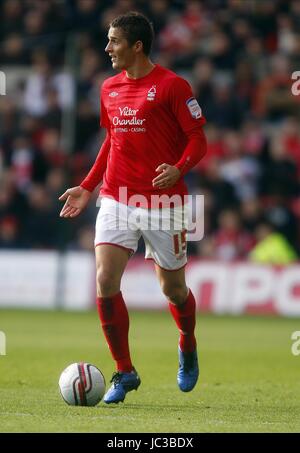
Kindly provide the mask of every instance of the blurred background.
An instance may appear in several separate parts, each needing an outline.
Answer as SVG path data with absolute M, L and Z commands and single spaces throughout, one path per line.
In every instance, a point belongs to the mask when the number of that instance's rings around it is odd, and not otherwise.
M 55 257 L 53 290 L 56 301 L 61 299 L 61 280 L 67 273 L 61 260 L 76 255 L 81 271 L 78 284 L 83 288 L 82 275 L 85 259 L 90 264 L 92 259 L 97 190 L 94 200 L 80 217 L 71 221 L 59 219 L 61 204 L 57 197 L 68 187 L 80 184 L 94 162 L 104 135 L 99 126 L 99 90 L 104 79 L 114 74 L 109 59 L 104 52 L 108 25 L 115 16 L 133 9 L 145 13 L 153 23 L 156 35 L 151 60 L 175 71 L 189 81 L 207 120 L 208 154 L 186 178 L 191 193 L 205 194 L 205 236 L 202 241 L 188 243 L 192 262 L 215 264 L 226 270 L 237 263 L 244 262 L 291 267 L 300 274 L 297 264 L 300 250 L 300 97 L 292 94 L 292 73 L 300 68 L 300 0 L 139 0 L 0 0 L 0 69 L 6 75 L 6 96 L 0 96 L 0 250 L 1 286 L 6 292 L 1 304 L 16 300 L 13 295 L 24 291 L 28 279 L 14 289 L 7 289 L 8 279 L 16 286 L 16 263 L 20 256 L 21 270 L 29 263 L 28 256 L 37 256 L 36 272 L 41 271 L 41 256 L 46 251 Z M 289 290 L 299 303 L 299 276 L 292 277 L 294 288 Z M 93 265 L 89 264 L 86 274 L 87 285 L 93 288 Z M 75 261 L 69 265 L 73 270 L 71 282 L 79 271 Z M 44 270 L 44 280 L 49 282 L 49 271 Z M 137 258 L 140 270 L 147 264 Z M 272 267 L 274 283 L 278 270 Z M 46 287 L 42 285 L 40 292 L 45 295 Z M 199 296 L 199 304 L 208 305 Z M 264 304 L 270 299 L 265 294 Z

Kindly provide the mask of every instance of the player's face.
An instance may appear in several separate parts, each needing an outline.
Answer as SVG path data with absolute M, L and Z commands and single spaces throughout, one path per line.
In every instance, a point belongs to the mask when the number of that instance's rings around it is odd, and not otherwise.
M 134 51 L 134 48 L 129 46 L 128 42 L 123 35 L 122 30 L 118 28 L 114 28 L 110 27 L 108 34 L 108 43 L 104 51 L 107 52 L 111 58 L 112 62 L 112 67 L 117 70 L 122 70 L 126 69 L 131 66 L 134 62 L 136 55 Z

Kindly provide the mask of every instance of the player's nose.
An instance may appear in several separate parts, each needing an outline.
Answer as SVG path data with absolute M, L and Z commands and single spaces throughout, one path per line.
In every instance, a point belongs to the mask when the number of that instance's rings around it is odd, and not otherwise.
M 110 43 L 108 43 L 104 50 L 105 50 L 105 52 L 109 53 L 111 49 Z

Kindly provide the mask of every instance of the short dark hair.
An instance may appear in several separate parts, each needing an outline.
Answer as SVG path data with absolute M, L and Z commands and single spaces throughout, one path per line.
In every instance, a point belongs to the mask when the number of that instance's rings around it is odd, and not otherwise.
M 123 31 L 124 35 L 130 46 L 132 46 L 135 42 L 140 41 L 143 43 L 143 50 L 144 54 L 148 56 L 150 53 L 154 36 L 154 32 L 152 24 L 147 17 L 142 14 L 138 12 L 131 11 L 125 14 L 121 15 L 117 17 L 110 23 L 110 27 L 119 28 Z

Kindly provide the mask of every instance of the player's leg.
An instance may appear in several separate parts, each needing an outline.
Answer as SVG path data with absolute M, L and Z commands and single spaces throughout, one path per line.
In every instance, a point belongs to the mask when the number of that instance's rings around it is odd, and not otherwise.
M 95 247 L 97 274 L 97 307 L 104 334 L 113 358 L 115 361 L 117 370 L 112 379 L 112 385 L 103 398 L 106 403 L 116 403 L 123 401 L 127 392 L 138 387 L 140 383 L 140 379 L 133 367 L 130 355 L 128 338 L 129 328 L 129 321 L 128 312 L 120 288 L 122 276 L 129 258 L 135 251 L 137 247 L 139 236 L 138 232 L 127 228 L 128 209 L 127 205 L 122 205 L 111 199 L 103 198 L 101 202 L 101 207 L 98 214 L 96 224 Z
M 96 278 L 97 292 L 97 297 L 109 298 L 120 291 L 121 279 L 131 254 L 130 250 L 113 244 L 100 244 L 95 247 L 95 252 L 97 276 Z
M 168 300 L 171 313 L 181 333 L 180 334 L 179 346 L 182 351 L 188 353 L 194 351 L 196 347 L 196 342 L 194 333 L 195 327 L 195 300 L 192 293 L 187 287 L 185 279 L 185 266 L 187 262 L 187 247 L 185 221 L 186 216 L 185 211 L 185 207 L 179 206 L 173 210 L 164 209 L 160 210 L 152 210 L 149 215 L 151 215 L 151 225 L 160 225 L 159 229 L 150 228 L 143 231 L 143 235 L 146 246 L 146 259 L 153 259 L 155 263 L 156 272 L 163 292 Z M 182 229 L 177 229 L 179 225 Z M 177 228 L 173 227 L 177 224 Z
M 178 270 L 171 271 L 163 269 L 157 265 L 155 265 L 156 272 L 163 292 L 167 298 L 169 303 L 169 308 L 179 330 L 180 334 L 178 351 L 179 355 L 179 368 L 177 376 L 177 381 L 180 389 L 186 392 L 191 391 L 194 387 L 198 379 L 199 371 L 197 354 L 195 333 L 196 317 L 196 308 L 195 299 L 191 290 L 187 288 L 185 278 L 185 271 L 184 267 Z
M 185 269 L 183 268 L 173 271 L 164 270 L 157 265 L 155 265 L 156 271 L 163 293 L 168 299 L 170 311 L 177 325 L 180 332 L 179 347 L 184 352 L 191 352 L 195 350 L 196 346 L 195 330 L 196 320 L 195 311 L 196 313 L 195 304 L 195 300 L 192 291 L 187 288 L 185 277 Z
M 130 251 L 114 245 L 100 244 L 95 249 L 96 257 L 97 279 L 97 304 L 99 316 L 105 337 L 113 358 L 116 363 L 117 372 L 113 375 L 111 387 L 105 395 L 103 400 L 107 403 L 117 403 L 124 400 L 126 393 L 131 390 L 137 389 L 140 384 L 140 379 L 135 370 L 132 364 L 130 355 L 128 338 L 129 328 L 129 318 L 127 309 L 120 289 L 121 279 L 131 253 Z
M 96 268 L 97 302 L 98 312 L 105 337 L 112 355 L 116 363 L 117 371 L 125 372 L 129 372 L 133 369 L 130 357 L 128 342 L 129 321 L 127 309 L 120 291 L 121 279 L 130 256 L 135 249 L 135 244 L 134 237 L 125 230 L 120 230 L 119 225 L 117 221 L 125 219 L 126 215 L 126 206 L 122 206 L 119 210 L 119 205 L 115 200 L 103 198 L 101 204 L 96 223 L 95 246 Z
M 117 371 L 124 372 L 130 372 L 133 368 L 130 356 L 128 340 L 129 324 L 129 318 L 127 309 L 120 290 L 121 279 L 130 255 L 128 250 L 112 245 L 108 245 L 99 245 L 95 248 L 97 276 L 96 280 L 97 286 L 97 305 L 99 316 L 104 334 L 113 358 L 115 360 Z
M 191 291 L 187 287 L 185 279 L 185 266 L 187 262 L 187 248 L 186 233 L 188 225 L 188 215 L 187 206 L 178 206 L 173 209 L 152 210 L 150 213 L 151 217 L 151 225 L 161 225 L 161 227 L 155 229 L 151 228 L 142 232 L 146 245 L 146 257 L 154 260 L 157 275 L 163 292 L 168 299 L 170 311 L 178 327 L 180 334 L 178 350 L 179 356 L 179 368 L 177 376 L 177 381 L 180 389 L 186 392 L 192 390 L 198 379 L 199 371 L 196 346 L 195 331 L 196 318 L 195 311 L 195 300 Z

